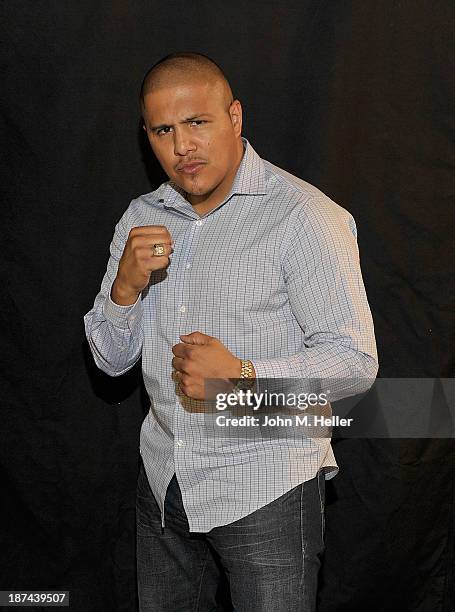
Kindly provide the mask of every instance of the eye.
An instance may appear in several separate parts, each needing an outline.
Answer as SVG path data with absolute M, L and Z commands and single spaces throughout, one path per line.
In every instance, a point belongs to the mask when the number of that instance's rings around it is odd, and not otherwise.
M 196 125 L 196 126 L 200 125 L 204 123 L 206 123 L 206 121 L 202 120 L 194 120 L 189 122 L 190 125 Z
M 166 127 L 160 128 L 156 131 L 157 136 L 161 136 L 169 133 L 171 129 L 171 127 L 167 126 Z

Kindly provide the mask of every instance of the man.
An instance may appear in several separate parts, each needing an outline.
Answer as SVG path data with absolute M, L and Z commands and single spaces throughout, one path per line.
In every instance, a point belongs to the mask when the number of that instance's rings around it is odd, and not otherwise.
M 215 437 L 207 435 L 204 411 L 205 379 L 239 379 L 245 383 L 273 378 L 293 378 L 305 381 L 329 378 L 338 381 L 338 397 L 366 390 L 378 372 L 372 320 L 363 286 L 352 216 L 314 187 L 261 159 L 242 135 L 242 109 L 219 66 L 203 55 L 182 53 L 163 58 L 145 76 L 141 90 L 141 111 L 150 146 L 170 180 L 154 191 L 133 200 L 116 227 L 106 274 L 92 310 L 85 316 L 86 332 L 97 366 L 112 376 L 124 374 L 142 356 L 142 371 L 152 406 L 141 428 L 140 445 L 143 464 L 137 486 L 137 555 L 140 610 L 213 610 L 221 570 L 228 576 L 233 607 L 237 611 L 315 610 L 317 574 L 323 549 L 324 479 L 335 475 L 337 468 L 328 437 L 296 439 Z

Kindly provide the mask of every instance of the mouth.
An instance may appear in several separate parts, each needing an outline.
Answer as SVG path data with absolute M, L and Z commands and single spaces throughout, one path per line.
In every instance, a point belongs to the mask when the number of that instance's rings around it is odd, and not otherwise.
M 195 174 L 202 169 L 202 168 L 205 164 L 205 162 L 191 162 L 193 163 L 184 164 L 180 164 L 177 168 L 178 172 L 179 172 L 183 174 L 188 174 L 190 175 Z

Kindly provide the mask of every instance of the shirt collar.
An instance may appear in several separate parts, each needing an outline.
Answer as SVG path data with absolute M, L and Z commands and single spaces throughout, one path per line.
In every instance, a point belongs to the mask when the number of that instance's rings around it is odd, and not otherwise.
M 244 147 L 244 153 L 231 188 L 229 193 L 223 201 L 226 202 L 233 194 L 244 195 L 267 195 L 267 189 L 265 167 L 263 161 L 253 148 L 247 139 L 242 136 L 242 140 Z M 190 203 L 185 199 L 185 191 L 173 182 L 169 180 L 159 188 L 157 193 L 158 199 L 158 205 L 167 208 L 176 208 L 183 212 L 186 207 L 188 211 L 193 210 Z
M 242 137 L 245 150 L 243 157 L 238 169 L 229 195 L 238 194 L 261 195 L 267 195 L 267 190 L 265 168 L 263 161 L 253 148 L 247 139 Z

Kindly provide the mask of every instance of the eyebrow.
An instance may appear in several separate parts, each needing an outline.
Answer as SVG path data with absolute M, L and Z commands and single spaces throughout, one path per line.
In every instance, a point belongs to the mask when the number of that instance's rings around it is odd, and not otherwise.
M 204 117 L 208 117 L 212 118 L 213 116 L 212 114 L 208 113 L 201 113 L 195 115 L 191 117 L 189 117 L 179 122 L 179 124 L 184 124 L 198 119 Z M 163 124 L 156 126 L 149 127 L 150 131 L 155 132 L 161 129 L 166 128 L 172 127 L 171 125 Z

